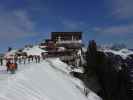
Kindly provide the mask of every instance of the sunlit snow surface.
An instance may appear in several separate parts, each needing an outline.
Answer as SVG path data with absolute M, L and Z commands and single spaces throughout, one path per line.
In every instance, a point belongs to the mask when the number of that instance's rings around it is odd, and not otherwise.
M 19 65 L 18 71 L 14 74 L 12 75 L 8 73 L 2 73 L 0 76 L 0 100 L 99 100 L 101 99 L 94 93 L 90 91 L 89 92 L 88 99 L 84 95 L 82 91 L 82 88 L 84 88 L 81 81 L 77 80 L 73 78 L 68 74 L 69 72 L 68 68 L 67 70 L 67 65 L 57 59 L 51 59 L 44 61 L 38 64 L 31 63 L 33 64 Z
M 36 46 L 34 46 L 31 48 L 26 48 L 22 51 L 27 53 L 27 55 L 40 55 L 40 57 L 42 52 L 48 52 L 44 50 L 43 50 L 40 48 L 39 47 L 37 44 Z

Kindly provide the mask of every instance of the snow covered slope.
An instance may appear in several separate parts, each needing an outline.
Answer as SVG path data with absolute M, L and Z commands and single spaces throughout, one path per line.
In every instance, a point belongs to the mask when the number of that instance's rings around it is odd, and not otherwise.
M 56 66 L 52 67 L 49 62 L 45 61 L 44 61 L 38 64 L 35 64 L 21 65 L 21 70 L 18 70 L 16 74 L 8 76 L 4 80 L 0 80 L 0 100 L 88 100 L 84 95 L 83 94 L 76 86 L 74 82 L 73 82 L 68 74 L 63 73 L 59 70 L 58 70 L 62 65 L 62 67 L 64 66 L 64 69 L 60 69 L 66 71 L 64 64 L 59 62 L 58 61 L 56 58 L 55 63 L 54 60 L 50 61 L 54 63 L 51 64 Z M 91 91 L 88 98 L 92 98 L 90 100 L 99 100 L 101 99 L 92 92 Z M 53 68 L 55 67 L 59 64 L 57 63 L 60 63 L 58 69 L 57 68 Z

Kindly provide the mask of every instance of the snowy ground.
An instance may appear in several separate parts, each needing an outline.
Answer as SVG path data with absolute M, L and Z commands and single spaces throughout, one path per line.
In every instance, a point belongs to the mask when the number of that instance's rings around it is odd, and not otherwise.
M 83 92 L 84 88 L 83 83 L 79 80 L 74 78 L 69 75 L 70 70 L 66 67 L 69 67 L 64 63 L 62 62 L 58 59 L 47 59 L 46 61 L 42 61 L 42 62 L 38 64 L 32 63 L 24 65 L 23 64 L 19 65 L 19 68 L 16 74 L 11 75 L 10 73 L 2 72 L 0 74 L 0 100 L 100 100 L 100 99 L 96 94 L 89 90 L 88 91 L 88 98 L 85 96 Z M 5 69 L 5 67 L 1 67 L 0 69 Z

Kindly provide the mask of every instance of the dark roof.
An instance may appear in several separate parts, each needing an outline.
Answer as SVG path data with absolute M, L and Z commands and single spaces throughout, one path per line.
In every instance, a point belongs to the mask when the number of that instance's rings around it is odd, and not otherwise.
M 51 35 L 51 37 L 53 40 L 57 38 L 56 37 L 60 36 L 63 37 L 68 37 L 72 36 L 72 35 L 80 38 L 81 40 L 82 36 L 82 32 L 52 32 Z
M 82 32 L 52 32 L 51 36 L 52 35 L 82 35 Z

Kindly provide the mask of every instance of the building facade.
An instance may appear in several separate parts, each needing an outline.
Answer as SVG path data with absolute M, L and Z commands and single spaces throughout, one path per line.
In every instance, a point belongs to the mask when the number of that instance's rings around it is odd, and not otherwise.
M 62 46 L 68 48 L 80 48 L 82 45 L 82 32 L 52 32 L 51 35 L 52 40 L 56 43 L 57 46 Z

